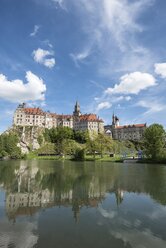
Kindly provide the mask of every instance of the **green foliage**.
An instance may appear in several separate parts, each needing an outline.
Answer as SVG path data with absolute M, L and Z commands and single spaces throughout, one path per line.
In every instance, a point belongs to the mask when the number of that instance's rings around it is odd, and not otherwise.
M 145 155 L 149 158 L 154 159 L 154 160 L 162 157 L 165 152 L 164 148 L 166 143 L 166 134 L 164 129 L 162 125 L 156 124 L 152 124 L 145 130 L 144 135 L 143 143 L 144 145 L 144 149 Z
M 45 140 L 50 142 L 54 144 L 55 144 L 55 150 L 56 154 L 62 155 L 64 156 L 67 154 L 71 154 L 73 153 L 75 149 L 75 144 L 77 143 L 73 140 L 74 138 L 74 132 L 71 128 L 67 127 L 56 127 L 58 128 L 46 129 L 44 135 Z
M 103 154 L 109 152 L 113 151 L 112 150 L 112 143 L 113 145 L 112 139 L 108 136 L 104 134 L 99 134 L 97 135 L 92 137 L 87 140 L 86 149 L 87 147 L 87 152 L 91 154 L 93 154 L 93 155 L 95 159 L 95 156 L 98 152 L 103 158 Z
M 78 142 L 78 143 L 85 144 L 89 137 L 89 135 L 88 131 L 74 131 L 74 140 Z
M 47 130 L 47 134 L 51 142 L 54 143 L 61 142 L 66 139 L 72 139 L 73 137 L 73 130 L 71 128 L 67 127 L 56 127 L 58 128 L 53 128 L 49 130 Z
M 55 146 L 53 143 L 46 143 L 46 144 L 42 146 L 42 147 L 37 150 L 37 154 L 40 155 L 38 154 L 43 155 L 54 155 L 56 153 Z
M 43 135 L 46 142 L 51 142 L 50 135 L 50 130 L 49 129 L 45 129 L 45 133 L 44 131 Z
M 13 132 L 12 132 L 8 134 L 4 134 L 0 135 L 0 151 L 1 157 L 5 157 L 8 156 L 15 159 L 20 158 L 21 158 L 21 150 L 18 146 L 17 148 L 18 138 L 18 136 Z
M 77 148 L 74 154 L 74 160 L 83 161 L 85 160 L 85 149 L 83 149 Z
M 43 141 L 43 136 L 41 135 L 39 135 L 37 139 L 38 142 L 40 146 L 41 146 L 44 140 Z

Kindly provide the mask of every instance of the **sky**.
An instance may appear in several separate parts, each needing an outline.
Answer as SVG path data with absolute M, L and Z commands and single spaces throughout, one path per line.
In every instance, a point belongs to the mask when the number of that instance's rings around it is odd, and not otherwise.
M 61 0 L 0 0 L 0 107 L 0 133 L 12 125 L 12 119 L 14 111 L 19 103 L 25 102 L 32 107 L 39 107 L 46 111 L 48 110 L 60 114 L 72 114 L 76 100 L 80 103 L 82 113 L 95 113 L 103 119 L 107 125 L 111 123 L 113 111 L 119 117 L 121 125 L 139 123 L 159 123 L 166 127 L 166 49 L 166 0 Z

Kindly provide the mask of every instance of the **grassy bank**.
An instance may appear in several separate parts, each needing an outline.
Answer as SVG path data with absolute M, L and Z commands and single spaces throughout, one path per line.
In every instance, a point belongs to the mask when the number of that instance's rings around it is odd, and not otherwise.
M 68 156 L 63 157 L 58 155 L 52 156 L 39 156 L 35 153 L 31 152 L 32 153 L 27 154 L 27 157 L 25 157 L 29 160 L 33 159 L 42 160 L 72 160 L 74 161 L 73 157 L 68 155 Z M 123 162 L 123 160 L 120 156 L 110 157 L 107 155 L 103 156 L 103 158 L 100 157 L 102 156 L 96 155 L 95 158 L 91 155 L 86 155 L 84 160 L 82 161 L 93 161 L 114 162 Z

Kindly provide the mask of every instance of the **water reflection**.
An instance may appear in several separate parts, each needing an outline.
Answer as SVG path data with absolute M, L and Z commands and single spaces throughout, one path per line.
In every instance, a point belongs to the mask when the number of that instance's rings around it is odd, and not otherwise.
M 85 163 L 42 161 L 15 161 L 9 162 L 5 161 L 0 164 L 0 183 L 1 191 L 4 196 L 4 207 L 0 196 L 0 225 L 2 228 L 0 231 L 0 246 L 5 247 L 55 247 L 55 240 L 61 247 L 65 247 L 69 244 L 70 247 L 91 247 L 92 243 L 88 241 L 93 239 L 96 247 L 109 247 L 110 241 L 113 246 L 122 248 L 127 247 L 165 247 L 166 243 L 165 231 L 166 227 L 166 167 L 154 165 L 132 165 L 101 163 Z M 64 241 L 61 233 L 70 232 L 69 237 Z M 70 216 L 72 212 L 73 220 L 72 222 Z M 6 220 L 6 215 L 8 219 L 8 223 Z M 98 237 L 102 236 L 102 240 Z M 51 237 L 52 241 L 48 238 Z
M 6 191 L 6 213 L 9 219 L 15 221 L 18 215 L 32 215 L 41 209 L 56 206 L 71 206 L 75 220 L 77 221 L 80 210 L 83 206 L 90 207 L 97 207 L 99 203 L 105 199 L 107 193 L 113 193 L 115 196 L 117 205 L 121 204 L 124 198 L 124 192 L 148 193 L 152 198 L 164 205 L 166 204 L 166 167 L 133 165 L 135 166 L 108 165 L 83 163 L 78 163 L 74 164 L 69 162 L 56 164 L 52 162 L 47 166 L 47 162 L 43 162 L 33 161 L 33 163 L 28 161 L 20 161 L 11 166 L 5 163 L 0 166 L 0 183 Z

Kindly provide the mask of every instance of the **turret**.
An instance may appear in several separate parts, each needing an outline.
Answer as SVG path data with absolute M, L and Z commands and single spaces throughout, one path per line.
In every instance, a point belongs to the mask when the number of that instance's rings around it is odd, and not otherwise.
M 81 114 L 80 110 L 80 106 L 77 100 L 74 108 L 74 109 L 73 115 L 76 116 L 80 116 Z
M 112 119 L 112 126 L 115 126 L 115 116 L 113 112 Z
M 112 126 L 116 127 L 119 126 L 119 118 L 118 117 L 114 115 L 114 114 L 113 112 L 112 119 Z
M 116 115 L 115 118 L 115 126 L 119 126 L 119 119 Z
M 26 107 L 26 103 L 21 103 L 23 104 L 19 104 L 17 108 L 20 108 L 21 109 Z

